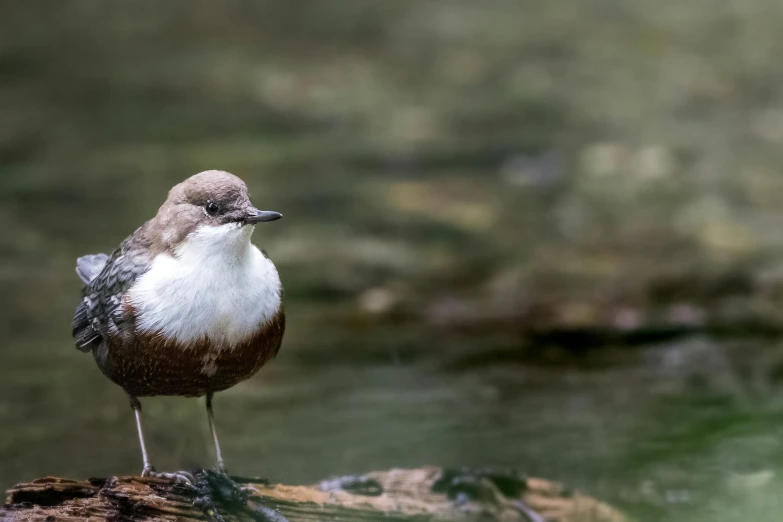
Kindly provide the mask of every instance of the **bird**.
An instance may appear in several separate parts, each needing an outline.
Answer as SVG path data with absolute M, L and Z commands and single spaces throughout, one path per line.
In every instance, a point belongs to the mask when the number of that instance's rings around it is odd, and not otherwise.
M 126 392 L 134 414 L 143 461 L 142 476 L 162 477 L 189 483 L 194 479 L 188 472 L 158 473 L 150 462 L 143 433 L 140 397 L 165 396 L 206 397 L 206 412 L 219 472 L 227 474 L 218 439 L 213 412 L 213 395 L 249 378 L 279 353 L 285 329 L 282 285 L 277 269 L 266 253 L 250 242 L 255 225 L 281 219 L 279 212 L 258 210 L 250 201 L 247 186 L 239 177 L 224 171 L 210 170 L 192 176 L 172 188 L 156 215 L 123 241 L 113 253 L 88 255 L 77 258 L 76 272 L 85 285 L 71 325 L 76 349 L 91 353 L 101 372 Z

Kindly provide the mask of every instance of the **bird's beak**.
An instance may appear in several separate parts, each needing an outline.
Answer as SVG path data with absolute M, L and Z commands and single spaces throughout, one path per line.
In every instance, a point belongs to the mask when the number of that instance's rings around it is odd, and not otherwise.
M 252 208 L 244 219 L 245 223 L 250 224 L 255 224 L 265 222 L 273 221 L 281 218 L 284 216 L 282 214 L 274 211 L 264 211 Z

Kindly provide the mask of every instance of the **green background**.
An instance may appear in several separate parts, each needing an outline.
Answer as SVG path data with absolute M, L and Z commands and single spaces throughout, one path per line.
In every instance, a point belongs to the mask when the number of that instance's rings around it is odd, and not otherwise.
M 512 467 L 581 488 L 645 520 L 779 520 L 783 459 L 783 357 L 780 340 L 783 292 L 783 103 L 783 4 L 769 0 L 415 1 L 0 2 L 0 425 L 0 487 L 44 475 L 86 476 L 137 473 L 142 469 L 131 412 L 122 391 L 102 376 L 91 359 L 71 346 L 70 321 L 81 287 L 72 267 L 78 255 L 110 250 L 156 211 L 171 186 L 199 170 L 228 169 L 246 180 L 256 206 L 281 211 L 286 219 L 258 228 L 253 239 L 276 262 L 285 286 L 289 326 L 281 355 L 253 379 L 216 397 L 215 408 L 226 461 L 232 472 L 303 484 L 339 474 L 426 464 Z M 158 470 L 209 466 L 213 462 L 202 401 L 164 398 L 143 401 L 149 449 Z

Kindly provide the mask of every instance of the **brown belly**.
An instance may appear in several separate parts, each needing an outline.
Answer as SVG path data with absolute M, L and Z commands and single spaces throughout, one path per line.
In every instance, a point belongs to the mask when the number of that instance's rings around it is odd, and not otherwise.
M 179 346 L 159 335 L 135 335 L 131 342 L 121 340 L 119 336 L 108 340 L 104 353 L 94 353 L 100 368 L 109 378 L 134 396 L 174 395 L 195 397 L 227 389 L 255 374 L 262 366 L 277 354 L 282 341 L 285 324 L 285 318 L 282 309 L 275 318 L 245 342 L 231 347 L 217 345 L 206 340 L 187 346 Z

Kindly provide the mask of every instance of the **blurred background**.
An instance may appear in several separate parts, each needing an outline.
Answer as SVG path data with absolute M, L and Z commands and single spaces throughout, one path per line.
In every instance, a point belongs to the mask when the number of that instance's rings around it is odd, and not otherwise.
M 783 90 L 783 4 L 769 0 L 677 0 L 310 1 L 190 2 L 0 1 L 0 487 L 47 474 L 77 477 L 138 473 L 141 465 L 133 418 L 124 393 L 102 376 L 91 358 L 71 346 L 70 321 L 81 290 L 73 262 L 81 254 L 109 251 L 156 211 L 170 187 L 197 171 L 223 168 L 245 179 L 256 205 L 285 213 L 285 220 L 258 228 L 253 239 L 276 261 L 285 286 L 289 328 L 279 357 L 251 380 L 215 397 L 216 417 L 230 471 L 294 483 L 312 483 L 331 475 L 427 464 L 511 467 L 574 486 L 625 509 L 639 520 L 779 520 L 783 455 Z M 213 464 L 202 400 L 144 399 L 147 443 L 157 469 L 169 470 Z

